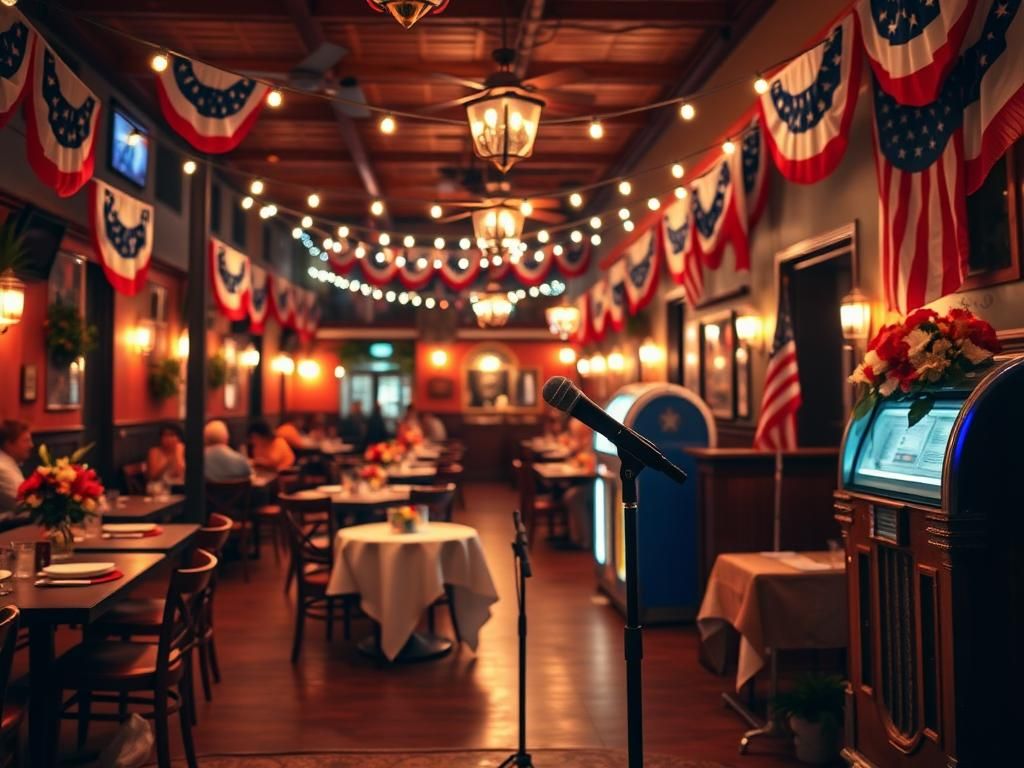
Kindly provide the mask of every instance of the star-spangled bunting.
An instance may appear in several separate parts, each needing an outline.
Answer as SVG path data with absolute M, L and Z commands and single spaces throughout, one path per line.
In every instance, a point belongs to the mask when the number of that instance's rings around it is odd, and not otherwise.
M 735 269 L 742 270 L 749 269 L 749 252 L 747 240 L 746 206 L 744 200 L 739 154 L 735 152 L 730 155 L 723 153 L 708 171 L 689 185 L 689 195 L 691 203 L 696 247 L 704 265 L 711 269 L 719 269 L 726 245 L 731 244 L 735 258 Z
M 626 263 L 621 259 L 609 269 L 606 298 L 607 304 L 607 321 L 610 328 L 617 332 L 624 328 L 628 301 L 626 293 L 626 284 L 628 280 Z
M 290 282 L 283 278 L 273 277 L 270 294 L 272 304 L 271 309 L 277 322 L 284 328 L 292 328 L 294 323 L 295 309 L 293 302 L 294 293 Z
M 687 300 L 692 307 L 698 305 L 702 299 L 704 290 L 703 269 L 694 246 L 691 206 L 688 199 L 675 201 L 666 208 L 662 220 L 663 251 L 668 272 L 675 282 L 683 285 Z
M 96 179 L 92 184 L 90 198 L 90 221 L 94 249 L 110 284 L 119 292 L 128 296 L 134 296 L 145 284 L 152 257 L 154 241 L 154 207 Z
M 769 172 L 768 152 L 765 147 L 765 141 L 759 121 L 755 120 L 742 135 L 739 143 L 740 147 L 744 194 L 747 222 L 746 231 L 750 231 L 760 218 L 768 199 L 770 173 Z
M 246 255 L 232 248 L 216 238 L 211 237 L 209 244 L 209 257 L 212 292 L 215 302 L 224 316 L 233 321 L 248 318 L 251 281 L 250 260 Z
M 769 79 L 769 89 L 757 101 L 766 139 L 776 166 L 786 179 L 801 183 L 816 183 L 830 174 L 839 163 L 845 153 L 859 88 L 861 68 L 861 49 L 857 16 L 848 14 L 822 43 L 792 61 Z
M 248 311 L 250 332 L 260 334 L 264 331 L 267 320 L 270 314 L 270 309 L 272 302 L 270 294 L 272 289 L 273 277 L 268 271 L 254 264 L 251 264 L 251 283 L 249 307 Z
M 587 340 L 600 340 L 606 335 L 611 308 L 611 292 L 608 278 L 600 278 L 587 293 Z
M 0 6 L 0 129 L 6 124 L 17 109 L 26 93 L 32 59 L 33 49 L 37 35 L 34 29 L 19 11 L 12 7 Z
M 634 315 L 649 304 L 656 292 L 661 262 L 661 246 L 660 227 L 656 224 L 630 246 L 621 258 L 623 275 L 622 282 L 624 282 L 629 314 Z

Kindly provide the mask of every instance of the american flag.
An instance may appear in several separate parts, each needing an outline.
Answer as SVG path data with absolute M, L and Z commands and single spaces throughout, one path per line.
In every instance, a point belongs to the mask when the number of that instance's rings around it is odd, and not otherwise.
M 802 402 L 796 346 L 789 303 L 788 284 L 784 281 L 780 287 L 778 315 L 772 349 L 767 369 L 759 419 L 754 439 L 754 447 L 758 449 L 779 451 L 797 448 L 796 416 Z

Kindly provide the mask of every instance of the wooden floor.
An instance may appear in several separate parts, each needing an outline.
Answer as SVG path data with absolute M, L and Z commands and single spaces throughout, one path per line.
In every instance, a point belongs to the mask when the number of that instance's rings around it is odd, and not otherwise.
M 386 748 L 512 748 L 516 739 L 516 624 L 509 516 L 515 500 L 509 488 L 489 484 L 467 488 L 467 512 L 457 518 L 478 528 L 501 599 L 482 634 L 478 653 L 463 649 L 443 660 L 412 666 L 382 667 L 360 655 L 339 636 L 328 646 L 320 623 L 310 622 L 301 662 L 293 667 L 288 660 L 292 631 L 292 600 L 283 593 L 283 569 L 266 549 L 248 584 L 243 583 L 238 564 L 230 564 L 218 589 L 217 632 L 224 681 L 216 687 L 212 704 L 200 703 L 196 739 L 200 754 Z M 529 745 L 536 747 L 625 747 L 624 671 L 621 616 L 595 591 L 591 560 L 586 553 L 555 551 L 542 542 L 534 546 L 535 577 L 530 583 Z M 696 632 L 691 626 L 645 630 L 645 675 L 646 741 L 648 750 L 754 768 L 772 768 L 796 764 L 780 743 L 758 745 L 756 754 L 739 757 L 736 744 L 745 724 L 722 706 L 719 695 L 732 680 L 713 676 L 696 662 Z M 363 622 L 356 622 L 356 640 L 370 628 Z M 71 725 L 65 727 L 65 741 L 70 741 Z

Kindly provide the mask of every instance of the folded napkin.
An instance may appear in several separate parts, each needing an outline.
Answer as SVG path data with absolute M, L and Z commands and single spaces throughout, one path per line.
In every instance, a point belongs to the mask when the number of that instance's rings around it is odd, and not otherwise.
M 140 539 L 158 536 L 163 533 L 163 528 L 158 525 L 151 530 L 143 532 L 105 532 L 101 535 L 103 539 L 111 540 L 116 539 Z
M 115 570 L 111 572 L 97 577 L 85 579 L 58 579 L 47 577 L 38 580 L 33 584 L 37 587 L 74 587 L 95 585 L 115 581 L 125 576 L 120 570 Z

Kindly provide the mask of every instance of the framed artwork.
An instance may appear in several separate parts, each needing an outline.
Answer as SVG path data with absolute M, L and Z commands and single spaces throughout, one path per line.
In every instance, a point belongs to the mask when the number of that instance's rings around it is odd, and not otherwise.
M 38 392 L 38 371 L 35 363 L 21 366 L 21 401 L 24 403 L 32 403 L 37 400 Z
M 465 387 L 464 402 L 467 409 L 505 409 L 516 405 L 516 390 L 517 381 L 513 356 L 502 347 L 489 345 L 481 348 L 468 358 L 465 373 Z
M 46 369 L 46 410 L 73 410 L 81 407 L 83 395 L 84 358 L 68 361 L 54 356 L 52 352 L 48 355 Z M 60 303 L 76 307 L 81 315 L 85 317 L 85 263 L 82 259 L 67 252 L 59 252 L 54 260 L 48 280 L 48 304 Z
M 234 339 L 226 338 L 223 344 L 223 353 L 226 366 L 224 388 L 223 386 L 224 405 L 227 410 L 232 411 L 237 407 L 239 398 L 239 382 L 238 345 Z
M 732 310 L 720 314 L 708 316 L 700 323 L 700 341 L 701 395 L 715 416 L 724 419 L 736 419 L 736 398 L 735 377 L 736 373 L 735 314 Z
M 427 380 L 427 395 L 429 399 L 436 400 L 443 400 L 451 398 L 454 392 L 454 381 L 448 377 L 435 376 Z
M 539 371 L 535 369 L 522 369 L 518 371 L 516 390 L 516 405 L 526 408 L 532 408 L 537 406 L 538 398 Z

